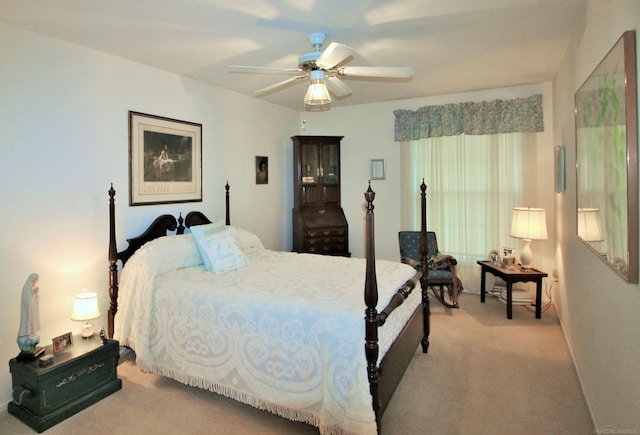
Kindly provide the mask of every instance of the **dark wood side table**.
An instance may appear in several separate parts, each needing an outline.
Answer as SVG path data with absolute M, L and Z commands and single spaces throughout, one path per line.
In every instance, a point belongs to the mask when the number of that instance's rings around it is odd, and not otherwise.
M 542 279 L 548 276 L 548 274 L 533 268 L 529 268 L 525 270 L 512 270 L 503 268 L 488 261 L 476 261 L 481 268 L 481 302 L 485 303 L 486 287 L 485 278 L 487 272 L 504 280 L 507 285 L 507 318 L 512 320 L 512 285 L 516 282 L 536 282 L 535 316 L 537 319 L 541 319 Z
M 119 357 L 119 343 L 114 340 L 107 340 L 104 344 L 99 336 L 95 335 L 87 339 L 75 335 L 73 347 L 54 355 L 53 363 L 45 366 L 40 365 L 39 360 L 29 361 L 18 361 L 15 357 L 9 361 L 13 387 L 13 400 L 8 405 L 8 412 L 15 416 L 36 431 L 41 432 L 71 416 L 116 391 L 121 390 L 122 382 L 117 376 L 117 365 Z M 52 355 L 52 344 L 45 347 L 45 355 Z

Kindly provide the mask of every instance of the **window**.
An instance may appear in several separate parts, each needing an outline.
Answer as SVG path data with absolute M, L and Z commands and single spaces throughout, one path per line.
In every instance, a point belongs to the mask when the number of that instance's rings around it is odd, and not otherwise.
M 507 133 L 487 135 L 458 135 L 415 140 L 401 143 L 402 167 L 403 180 L 402 219 L 403 228 L 419 229 L 419 185 L 423 177 L 427 188 L 427 229 L 437 233 L 439 246 L 457 257 L 459 261 L 473 261 L 478 258 L 486 258 L 489 251 L 505 246 L 512 246 L 516 243 L 510 236 L 512 207 L 526 205 L 527 196 L 535 193 L 535 181 L 525 189 L 528 180 L 535 180 L 535 134 L 531 133 Z

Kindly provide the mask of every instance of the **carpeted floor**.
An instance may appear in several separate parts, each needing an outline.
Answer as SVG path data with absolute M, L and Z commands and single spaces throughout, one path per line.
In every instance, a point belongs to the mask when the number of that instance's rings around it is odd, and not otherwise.
M 422 354 L 418 349 L 384 416 L 382 427 L 382 435 L 431 434 L 541 434 L 584 435 L 593 433 L 592 423 L 558 319 L 552 307 L 543 313 L 542 319 L 536 320 L 530 306 L 514 306 L 513 320 L 507 320 L 505 305 L 491 296 L 484 305 L 480 303 L 478 295 L 463 293 L 460 298 L 461 309 L 453 310 L 444 308 L 432 297 L 432 330 L 429 354 Z M 50 435 L 65 434 L 318 434 L 317 429 L 303 424 L 288 421 L 208 392 L 185 386 L 174 381 L 151 374 L 141 373 L 136 367 L 132 353 L 123 355 L 118 373 L 123 382 L 123 389 L 46 431 Z M 0 414 L 0 434 L 30 434 L 35 432 L 5 411 Z

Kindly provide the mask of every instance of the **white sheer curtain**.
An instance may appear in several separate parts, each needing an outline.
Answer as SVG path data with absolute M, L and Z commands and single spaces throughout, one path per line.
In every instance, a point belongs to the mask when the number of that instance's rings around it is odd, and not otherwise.
M 419 229 L 419 185 L 423 178 L 427 186 L 427 229 L 437 233 L 439 248 L 444 252 L 456 256 L 459 263 L 474 264 L 477 259 L 485 259 L 489 251 L 503 247 L 515 247 L 516 242 L 510 235 L 512 208 L 516 206 L 528 206 L 529 195 L 535 195 L 535 172 L 536 146 L 534 133 L 510 133 L 502 134 L 473 136 L 463 135 L 423 139 L 401 143 L 402 193 L 402 214 L 401 221 L 403 229 Z M 533 182 L 525 189 L 529 179 Z

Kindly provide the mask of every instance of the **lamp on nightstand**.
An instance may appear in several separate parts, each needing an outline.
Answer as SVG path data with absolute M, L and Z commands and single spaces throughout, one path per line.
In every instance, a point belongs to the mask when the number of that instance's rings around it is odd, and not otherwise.
M 517 207 L 513 208 L 511 232 L 511 237 L 523 239 L 525 244 L 520 254 L 520 257 L 523 268 L 528 268 L 531 262 L 532 256 L 530 245 L 531 240 L 543 240 L 548 239 L 546 221 L 546 210 L 541 208 Z
M 91 321 L 100 317 L 97 295 L 95 292 L 88 292 L 86 290 L 76 296 L 71 317 L 71 320 L 84 322 L 81 328 L 81 336 L 87 338 L 92 336 L 94 332 L 93 329 L 93 325 Z

